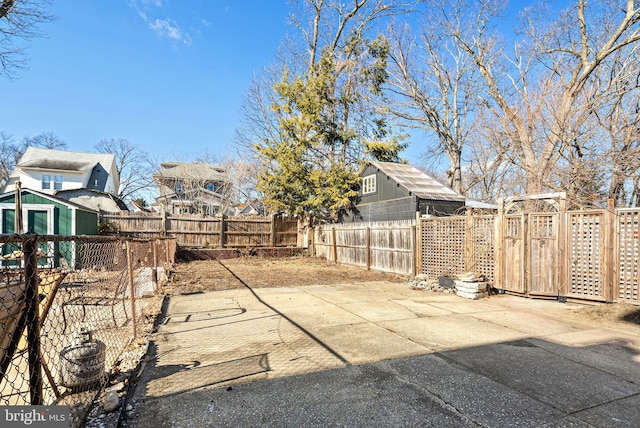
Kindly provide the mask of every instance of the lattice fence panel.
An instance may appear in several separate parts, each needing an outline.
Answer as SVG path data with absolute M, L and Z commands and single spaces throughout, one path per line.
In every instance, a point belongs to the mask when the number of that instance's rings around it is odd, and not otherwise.
M 427 275 L 434 280 L 439 276 L 449 276 L 459 274 L 465 272 L 464 253 L 464 249 L 466 230 L 466 217 L 462 216 L 455 216 L 453 217 L 446 217 L 422 219 L 422 234 L 421 238 L 422 252 L 422 273 Z
M 603 282 L 603 233 L 602 229 L 604 214 L 597 212 L 587 213 L 569 213 L 569 237 L 570 241 L 569 254 L 569 265 L 570 275 L 569 294 L 583 296 L 599 296 L 604 297 Z
M 618 295 L 618 300 L 630 301 L 636 303 L 640 303 L 640 259 L 639 236 L 640 211 L 636 210 L 631 211 L 621 210 L 618 212 L 619 226 L 619 239 L 618 243 L 619 259 L 619 263 L 618 270 L 619 274 Z
M 481 217 L 473 217 L 474 250 L 473 257 L 474 266 L 471 269 L 477 273 L 483 274 L 490 283 L 494 283 L 494 270 L 495 262 L 494 258 L 495 242 L 495 216 L 483 216 Z

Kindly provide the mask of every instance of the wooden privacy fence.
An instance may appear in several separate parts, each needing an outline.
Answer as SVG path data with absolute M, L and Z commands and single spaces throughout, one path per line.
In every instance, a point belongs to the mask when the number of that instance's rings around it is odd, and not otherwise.
M 640 304 L 640 259 L 639 236 L 640 209 L 615 209 L 611 201 L 606 209 L 577 211 L 564 210 L 565 202 L 561 196 L 553 211 L 523 213 L 502 204 L 498 215 L 484 216 L 470 215 L 421 219 L 419 225 L 420 248 L 418 264 L 420 272 L 435 280 L 439 276 L 453 276 L 468 271 L 480 272 L 496 287 L 510 293 L 534 297 L 598 301 L 602 302 L 621 301 Z M 534 197 L 521 198 L 528 200 Z
M 356 266 L 388 272 L 407 275 L 415 275 L 416 271 L 415 253 L 416 245 L 415 239 L 416 235 L 415 221 L 402 221 L 400 222 L 383 222 L 348 224 L 328 224 L 315 227 L 312 234 L 311 250 L 313 255 L 344 264 Z
M 298 220 L 273 216 L 269 217 L 249 218 L 205 217 L 198 215 L 173 215 L 161 212 L 156 213 L 122 212 L 102 214 L 100 220 L 101 224 L 108 224 L 120 235 L 142 238 L 151 238 L 165 236 L 173 236 L 177 239 L 177 243 L 182 246 L 199 247 L 276 247 L 298 246 Z

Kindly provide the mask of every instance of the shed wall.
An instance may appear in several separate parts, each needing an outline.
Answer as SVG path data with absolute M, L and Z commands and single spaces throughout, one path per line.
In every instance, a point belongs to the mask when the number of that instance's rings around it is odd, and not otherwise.
M 342 223 L 387 221 L 398 220 L 408 220 L 415 219 L 417 206 L 415 197 L 408 196 L 403 198 L 358 205 L 347 213 L 342 219 Z

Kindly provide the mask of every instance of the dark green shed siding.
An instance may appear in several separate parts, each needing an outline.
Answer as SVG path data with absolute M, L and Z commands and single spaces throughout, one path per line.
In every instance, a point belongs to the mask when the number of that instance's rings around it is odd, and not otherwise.
M 96 213 L 76 210 L 76 235 L 98 235 L 98 217 Z
M 34 205 L 53 206 L 53 234 L 56 235 L 68 236 L 73 234 L 73 219 L 75 210 L 76 224 L 75 234 L 93 235 L 97 235 L 98 231 L 98 217 L 97 213 L 66 205 L 55 200 L 31 193 L 27 191 L 23 191 L 22 196 L 22 201 L 23 205 Z M 15 194 L 10 194 L 0 199 L 0 203 L 11 204 L 15 204 Z

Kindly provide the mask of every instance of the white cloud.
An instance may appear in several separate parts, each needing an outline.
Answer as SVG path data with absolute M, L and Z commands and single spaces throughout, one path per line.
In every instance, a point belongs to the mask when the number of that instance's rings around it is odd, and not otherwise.
M 149 23 L 149 27 L 155 31 L 159 36 L 165 36 L 176 41 L 179 41 L 187 45 L 191 45 L 191 37 L 186 33 L 183 34 L 179 28 L 176 22 L 171 19 L 157 19 L 154 21 Z
M 143 5 L 151 5 L 155 6 L 159 8 L 163 6 L 163 1 L 161 0 L 140 0 Z
M 166 37 L 174 41 L 180 42 L 189 46 L 192 42 L 191 36 L 187 33 L 183 33 L 175 20 L 170 18 L 162 19 L 152 17 L 157 14 L 156 8 L 162 8 L 166 2 L 165 0 L 128 0 L 129 6 L 135 10 L 140 18 L 160 37 Z

